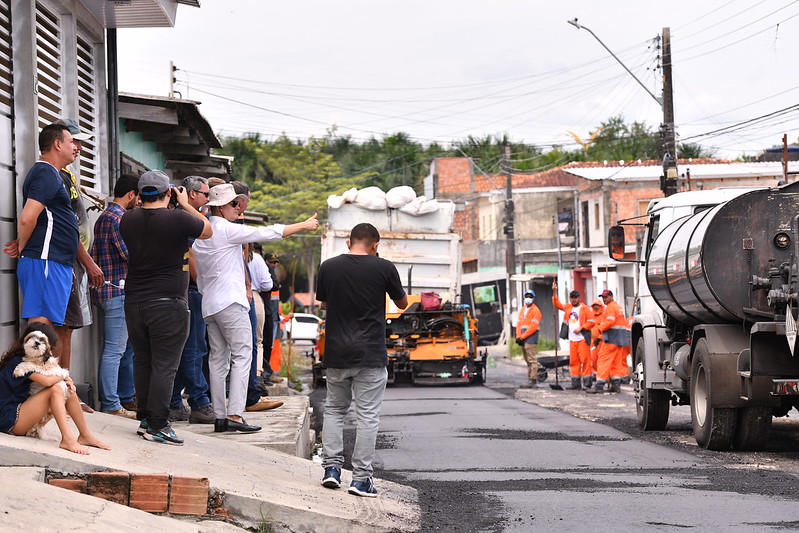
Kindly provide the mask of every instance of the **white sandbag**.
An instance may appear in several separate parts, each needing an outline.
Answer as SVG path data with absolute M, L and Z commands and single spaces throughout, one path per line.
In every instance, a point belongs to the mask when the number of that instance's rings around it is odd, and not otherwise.
M 400 208 L 416 199 L 416 194 L 413 188 L 409 186 L 398 186 L 389 190 L 386 194 L 386 200 L 389 208 Z
M 354 202 L 357 196 L 358 192 L 358 191 L 354 186 L 343 193 L 342 197 L 344 198 L 344 202 L 346 203 L 350 203 Z
M 339 195 L 329 195 L 327 201 L 328 207 L 332 209 L 338 209 L 344 205 L 345 201 L 343 196 Z
M 353 187 L 346 191 L 341 195 L 329 195 L 327 201 L 329 208 L 336 209 L 342 207 L 346 203 L 352 203 L 357 195 L 357 189 Z
M 358 191 L 357 195 L 353 203 L 359 207 L 365 209 L 378 211 L 387 209 L 386 196 L 385 192 L 377 187 L 368 187 Z
M 425 196 L 423 195 L 416 198 L 411 202 L 400 208 L 400 212 L 415 216 L 418 216 L 435 212 L 439 209 L 439 205 L 436 199 L 427 200 Z

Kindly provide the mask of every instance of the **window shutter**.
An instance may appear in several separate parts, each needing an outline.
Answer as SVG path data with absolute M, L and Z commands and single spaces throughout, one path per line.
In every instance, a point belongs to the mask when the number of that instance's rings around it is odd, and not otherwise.
M 0 3 L 0 113 L 7 116 L 11 116 L 12 87 L 13 87 L 12 64 L 11 26 L 10 15 L 10 0 L 2 0 Z
M 36 9 L 36 59 L 37 79 L 36 83 L 38 110 L 39 129 L 60 119 L 63 110 L 62 65 L 62 46 L 60 18 L 37 2 Z
M 93 133 L 93 138 L 82 142 L 82 148 L 80 158 L 80 180 L 83 187 L 100 191 L 100 173 L 98 141 L 97 133 L 99 129 L 98 118 L 98 98 L 96 80 L 95 44 L 79 30 L 77 40 L 78 115 L 76 119 L 80 125 L 81 131 Z

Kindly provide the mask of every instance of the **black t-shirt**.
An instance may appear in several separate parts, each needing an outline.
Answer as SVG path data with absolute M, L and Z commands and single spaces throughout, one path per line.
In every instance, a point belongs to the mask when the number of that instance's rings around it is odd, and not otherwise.
M 157 209 L 137 209 L 126 211 L 120 222 L 120 233 L 127 246 L 129 254 L 128 271 L 125 287 L 126 303 L 138 303 L 159 298 L 178 298 L 187 299 L 187 291 L 189 279 L 188 253 L 189 247 L 189 238 L 196 238 L 202 233 L 204 226 L 203 221 L 182 210 L 176 209 L 159 208 Z
M 387 365 L 385 314 L 385 298 L 386 292 L 392 300 L 398 300 L 405 295 L 397 270 L 391 262 L 372 255 L 345 254 L 327 260 L 320 266 L 317 279 L 317 299 L 326 303 L 326 309 L 324 366 L 330 368 L 379 367 Z

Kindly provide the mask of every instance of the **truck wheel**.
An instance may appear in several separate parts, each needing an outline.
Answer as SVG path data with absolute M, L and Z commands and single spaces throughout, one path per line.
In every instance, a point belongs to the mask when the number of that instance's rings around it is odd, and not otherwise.
M 633 383 L 636 406 L 636 410 L 639 426 L 646 431 L 659 431 L 665 429 L 669 416 L 671 393 L 666 390 L 646 388 L 644 377 L 644 349 L 643 340 L 636 346 L 633 369 Z
M 705 339 L 700 339 L 695 347 L 691 368 L 690 393 L 691 413 L 693 430 L 696 441 L 699 446 L 712 450 L 728 450 L 732 443 L 737 420 L 737 408 L 712 408 L 711 383 L 711 371 L 709 351 Z
M 754 451 L 763 449 L 767 443 L 772 421 L 772 408 L 761 406 L 749 406 L 740 409 L 738 414 L 737 427 L 735 433 L 733 444 L 734 448 L 739 450 Z
M 475 364 L 475 368 L 473 372 L 470 377 L 470 384 L 481 385 L 485 383 L 486 369 L 485 364 Z

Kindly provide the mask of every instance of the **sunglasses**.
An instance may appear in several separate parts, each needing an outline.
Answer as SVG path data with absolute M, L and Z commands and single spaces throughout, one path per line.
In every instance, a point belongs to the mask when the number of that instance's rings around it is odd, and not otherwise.
M 234 208 L 236 208 L 239 204 L 240 202 L 237 200 L 232 200 L 229 205 Z
M 203 192 L 204 191 L 195 191 L 196 193 L 204 195 L 207 199 L 210 195 L 211 194 L 207 191 Z

